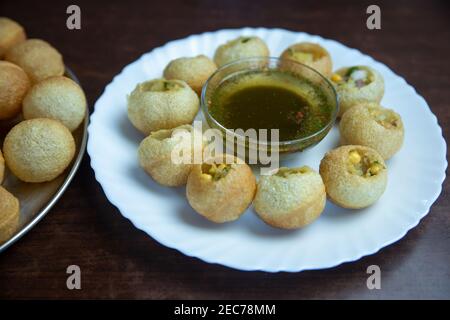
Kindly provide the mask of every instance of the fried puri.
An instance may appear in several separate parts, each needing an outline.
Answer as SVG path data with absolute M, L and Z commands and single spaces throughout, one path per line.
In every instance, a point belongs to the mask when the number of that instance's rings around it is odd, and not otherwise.
M 23 27 L 19 24 L 11 19 L 4 17 L 0 17 L 0 59 L 3 58 L 7 50 L 8 50 L 21 42 L 25 41 L 26 35 Z
M 140 166 L 158 183 L 165 186 L 178 186 L 185 185 L 189 174 L 193 166 L 195 153 L 202 155 L 203 143 L 202 132 L 195 132 L 195 129 L 190 125 L 184 125 L 173 129 L 155 131 L 142 141 L 139 147 L 138 154 Z
M 335 87 L 339 97 L 339 104 L 340 108 L 338 117 L 340 117 L 348 110 L 352 107 L 358 104 L 370 102 L 379 103 L 384 95 L 384 81 L 382 76 L 375 70 L 367 66 L 354 66 L 339 69 L 330 77 Z
M 390 109 L 384 108 L 374 103 L 367 103 L 355 106 L 346 112 L 343 116 L 340 123 L 341 144 L 346 145 L 363 145 L 374 149 L 386 160 L 392 157 L 402 146 L 404 138 L 404 127 L 400 115 Z
M 218 223 L 222 223 L 238 219 L 245 211 L 252 201 L 254 197 L 256 189 L 256 180 L 251 169 L 246 163 L 239 159 L 229 155 L 218 155 L 211 161 L 206 161 L 193 167 L 187 181 L 186 195 L 189 203 L 193 209 L 208 220 Z
M 26 73 L 17 65 L 4 61 L 0 61 L 0 120 L 11 118 L 17 115 L 22 110 L 22 102 L 30 86 L 30 82 Z
M 74 131 L 81 123 L 85 117 L 87 105 L 85 96 L 83 91 L 77 83 L 70 79 L 63 76 L 54 76 L 46 79 L 34 85 L 24 98 L 23 105 L 23 114 L 25 119 L 44 118 L 48 118 L 58 120 L 67 127 L 70 131 Z
M 128 98 L 128 116 L 133 125 L 144 134 L 148 135 L 150 132 L 162 129 L 171 129 L 184 124 L 191 124 L 197 114 L 199 107 L 199 99 L 197 95 L 184 81 L 178 80 L 156 79 L 138 84 Z
M 261 38 L 254 36 L 241 36 L 222 45 L 217 48 L 214 55 L 214 59 L 215 64 L 219 67 L 223 65 L 239 59 L 254 57 L 269 57 L 269 50 L 265 42 Z
M 385 191 L 387 183 L 387 168 L 381 155 L 373 149 L 368 147 L 355 145 L 348 145 L 339 147 L 328 152 L 322 160 L 320 164 L 320 174 L 324 182 L 327 194 L 331 201 L 344 208 L 357 209 L 367 207 L 371 205 L 377 201 Z
M 70 164 L 75 154 L 75 144 L 74 139 L 68 129 L 58 121 L 50 119 L 38 118 L 39 119 L 26 120 L 13 127 L 4 140 L 3 149 L 4 156 L 7 166 L 16 177 L 25 182 L 38 183 L 53 180 L 63 172 Z
M 4 188 L 0 186 L 0 244 L 6 241 L 13 235 L 17 228 L 19 223 L 19 215 L 20 211 L 18 199 L 9 192 Z
M 261 176 L 258 183 L 256 195 L 254 201 L 254 208 L 259 217 L 268 224 L 275 227 L 287 229 L 301 228 L 309 224 L 319 217 L 325 207 L 326 199 L 325 187 L 319 174 L 310 168 L 306 166 L 298 168 L 280 168 L 275 174 L 267 176 Z
M 204 55 L 199 55 L 195 57 L 186 57 L 180 58 L 173 60 L 168 64 L 164 70 L 163 74 L 164 78 L 169 79 L 176 79 L 184 81 L 200 96 L 202 88 L 204 84 L 211 75 L 216 71 L 217 67 L 213 61 Z
M 15 46 L 6 52 L 5 59 L 21 67 L 27 74 L 32 82 L 36 83 L 52 76 L 60 76 L 64 74 L 65 68 L 61 54 L 57 50 L 44 40 L 36 39 L 28 39 Z
M 300 63 L 305 64 L 316 70 L 320 73 L 326 77 L 330 77 L 332 73 L 332 60 L 330 55 L 328 51 L 324 48 L 318 44 L 314 43 L 306 42 L 302 42 L 290 46 L 281 54 L 280 59 L 286 59 L 293 60 Z
M 0 150 L 0 185 L 3 181 L 5 172 L 5 163 L 1 149 Z

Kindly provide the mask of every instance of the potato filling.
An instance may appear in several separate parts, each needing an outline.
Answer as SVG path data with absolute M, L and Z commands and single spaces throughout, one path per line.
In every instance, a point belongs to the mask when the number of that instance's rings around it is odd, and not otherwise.
M 172 137 L 173 130 L 159 130 L 161 131 L 157 131 L 150 134 L 152 137 L 153 138 L 161 141 Z
M 183 87 L 180 84 L 173 81 L 167 80 L 161 79 L 163 80 L 159 80 L 147 82 L 143 84 L 141 84 L 141 91 L 160 92 L 164 92 L 173 90 L 177 90 Z
M 285 178 L 289 177 L 291 175 L 298 174 L 302 174 L 306 173 L 311 172 L 311 169 L 309 167 L 305 166 L 301 167 L 295 168 L 290 168 L 282 167 L 279 169 L 275 175 L 278 176 Z
M 381 125 L 388 129 L 398 128 L 400 124 L 400 120 L 397 114 L 390 110 L 377 108 L 369 108 L 369 112 L 373 119 L 379 123 Z
M 289 53 L 295 60 L 300 61 L 304 63 L 312 63 L 316 58 L 314 54 L 314 53 L 298 51 L 292 50 L 294 49 L 289 49 Z
M 214 164 L 203 164 L 202 167 L 202 173 L 205 175 L 209 176 L 213 181 L 217 181 L 223 178 L 229 173 L 232 168 L 231 164 L 218 164 L 212 163 Z
M 385 168 L 382 164 L 375 160 L 370 159 L 367 155 L 363 154 L 357 150 L 350 150 L 348 157 L 348 171 L 352 174 L 354 174 L 365 177 L 370 177 L 376 175 Z

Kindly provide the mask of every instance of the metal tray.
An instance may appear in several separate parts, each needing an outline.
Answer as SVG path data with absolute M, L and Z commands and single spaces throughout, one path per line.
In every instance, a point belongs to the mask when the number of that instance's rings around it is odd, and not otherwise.
M 87 112 L 84 121 L 77 130 L 73 132 L 76 145 L 76 153 L 73 161 L 66 171 L 53 181 L 35 184 L 27 183 L 20 181 L 6 169 L 5 179 L 2 185 L 19 199 L 20 203 L 20 213 L 19 226 L 15 233 L 5 242 L 0 243 L 0 253 L 18 240 L 37 224 L 50 210 L 60 198 L 67 188 L 74 177 L 79 167 L 85 152 L 87 139 L 87 130 L 89 119 L 89 112 Z M 10 128 L 23 119 L 19 117 L 6 123 L 2 123 L 0 130 L 0 141 L 3 145 L 3 140 Z M 66 68 L 65 75 L 80 84 L 76 76 L 70 69 Z

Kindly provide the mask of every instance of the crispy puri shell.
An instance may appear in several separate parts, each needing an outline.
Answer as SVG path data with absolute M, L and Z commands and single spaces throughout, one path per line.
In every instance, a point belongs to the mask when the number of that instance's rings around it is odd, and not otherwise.
M 80 86 L 72 80 L 63 76 L 54 76 L 46 79 L 34 85 L 24 98 L 23 105 L 23 114 L 25 119 L 44 118 L 48 118 L 58 120 L 67 127 L 70 131 L 74 131 L 81 123 L 85 116 L 87 105 L 84 93 Z
M 30 82 L 26 73 L 18 66 L 9 62 L 4 61 L 0 61 L 0 120 L 12 118 L 13 117 L 20 113 L 22 106 L 22 102 L 30 86 Z
M 194 152 L 202 152 L 203 146 L 203 140 L 193 142 L 195 132 L 192 126 L 188 125 L 184 125 L 174 129 L 154 131 L 142 141 L 139 147 L 138 154 L 140 166 L 159 184 L 167 186 L 178 186 L 185 185 L 189 174 L 193 166 L 193 156 Z M 172 158 L 172 152 L 178 151 L 189 154 L 190 163 L 175 163 Z M 180 133 L 185 130 L 182 137 L 174 135 L 174 131 Z M 196 132 L 201 136 L 202 132 Z
M 250 167 L 242 161 L 238 161 L 234 156 L 235 162 L 226 176 L 216 181 L 207 176 L 209 175 L 203 173 L 202 166 L 198 164 L 194 166 L 188 178 L 186 192 L 187 198 L 189 203 L 194 210 L 209 220 L 218 223 L 222 223 L 238 219 L 245 211 L 252 201 L 254 197 L 256 189 L 256 180 Z M 217 163 L 222 163 L 221 156 L 216 156 Z
M 254 36 L 247 37 L 239 37 L 224 44 L 218 47 L 215 52 L 213 60 L 217 66 L 221 66 L 230 62 L 241 59 L 245 58 L 254 57 L 268 57 L 270 53 L 268 48 L 265 42 L 261 38 Z
M 292 45 L 284 50 L 280 57 L 282 59 L 287 59 L 296 61 L 307 65 L 316 70 L 320 73 L 326 77 L 330 77 L 332 73 L 332 60 L 330 55 L 328 51 L 324 48 L 318 44 L 314 43 L 306 42 L 302 42 Z M 310 53 L 314 55 L 314 60 L 311 62 L 305 62 L 296 58 L 295 56 L 295 52 L 299 52 Z
M 20 211 L 18 199 L 11 194 L 7 190 L 0 186 L 0 244 L 6 241 L 13 235 L 17 228 L 19 223 L 19 215 Z
M 23 27 L 19 24 L 11 19 L 4 17 L 0 17 L 0 59 L 3 58 L 7 50 L 20 43 L 26 40 L 26 35 Z
M 359 104 L 371 102 L 380 103 L 381 100 L 384 94 L 384 81 L 382 76 L 375 70 L 367 66 L 359 66 L 359 67 L 369 71 L 373 74 L 373 81 L 369 84 L 359 89 L 346 84 L 340 85 L 336 85 L 335 87 L 339 97 L 339 112 L 338 116 L 340 117 L 348 110 L 352 107 Z M 335 72 L 341 76 L 345 75 L 349 68 L 350 67 L 346 67 L 340 69 Z
M 32 82 L 36 83 L 49 77 L 54 76 L 60 76 L 64 74 L 65 68 L 61 54 L 47 42 L 39 39 L 29 39 L 15 46 L 6 52 L 5 59 L 21 67 L 27 74 Z
M 0 185 L 3 182 L 5 170 L 5 163 L 1 149 L 0 150 Z
M 138 84 L 128 98 L 128 117 L 134 126 L 143 133 L 147 135 L 151 132 L 163 129 L 171 129 L 184 124 L 191 124 L 197 114 L 199 107 L 199 99 L 197 95 L 184 81 L 176 80 L 156 79 Z M 155 91 L 151 88 L 160 82 L 166 82 L 176 87 L 165 91 Z
M 377 201 L 385 191 L 387 183 L 387 170 L 383 158 L 375 150 L 363 146 L 350 145 L 339 147 L 328 152 L 322 160 L 320 164 L 320 171 L 329 199 L 338 205 L 345 208 L 356 209 L 363 208 L 371 205 Z M 347 168 L 348 158 L 349 152 L 356 149 L 367 154 L 385 167 L 376 175 L 369 177 L 365 177 L 350 173 Z
M 39 119 L 26 120 L 15 126 L 7 135 L 4 142 L 3 150 L 6 163 L 11 172 L 21 180 L 27 182 L 36 183 L 48 181 L 52 180 L 61 174 L 68 166 L 74 157 L 75 151 L 75 144 L 74 139 L 68 129 L 58 121 L 50 119 L 38 118 Z
M 340 122 L 341 144 L 346 145 L 363 145 L 374 149 L 379 152 L 382 157 L 386 160 L 392 157 L 402 146 L 404 138 L 404 127 L 400 115 L 391 110 L 384 109 L 379 106 L 377 108 L 391 112 L 398 117 L 396 127 L 386 127 L 381 124 L 373 117 L 372 117 L 368 108 L 373 107 L 373 104 L 362 104 L 353 107 L 344 114 Z
M 211 75 L 216 71 L 217 67 L 213 61 L 204 55 L 199 55 L 195 57 L 186 57 L 180 58 L 173 60 L 168 64 L 164 70 L 163 74 L 164 78 L 169 79 L 176 79 L 184 81 L 200 96 L 202 88 L 204 84 Z
M 259 217 L 268 224 L 275 227 L 287 229 L 293 229 L 303 227 L 309 224 L 319 217 L 325 207 L 326 199 L 325 187 L 319 174 L 311 169 L 304 173 L 291 174 L 286 177 L 279 176 L 275 174 L 268 176 L 261 176 L 258 183 L 257 192 L 254 201 L 254 208 Z

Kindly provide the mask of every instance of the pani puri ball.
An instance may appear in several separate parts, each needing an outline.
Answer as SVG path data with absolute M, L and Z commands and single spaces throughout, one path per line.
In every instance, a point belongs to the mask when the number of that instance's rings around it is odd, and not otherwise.
M 306 166 L 297 168 L 280 168 L 275 174 L 266 176 L 261 176 L 258 183 L 256 195 L 254 201 L 254 207 L 256 212 L 261 219 L 268 224 L 275 227 L 287 229 L 301 228 L 309 224 L 319 217 L 325 207 L 326 199 L 325 187 L 320 175 L 309 167 Z
M 19 216 L 20 212 L 19 203 L 18 199 L 9 192 L 4 188 L 0 186 L 0 244 L 6 241 L 13 235 L 17 228 L 19 223 Z
M 6 17 L 0 17 L 0 60 L 5 56 L 6 51 L 26 39 L 26 35 L 23 27 L 18 23 L 13 20 Z
M 185 185 L 189 174 L 194 164 L 194 155 L 197 151 L 202 157 L 203 143 L 202 132 L 193 128 L 191 125 L 183 125 L 173 129 L 164 129 L 153 132 L 141 142 L 138 151 L 139 162 L 141 167 L 158 183 L 165 186 L 178 186 Z M 180 158 L 175 160 L 175 156 Z
M 363 103 L 372 102 L 379 103 L 384 95 L 384 81 L 382 76 L 375 70 L 367 66 L 354 66 L 339 69 L 330 77 L 338 94 L 340 110 L 338 116 L 340 117 L 348 110 L 355 105 Z
M 368 207 L 377 201 L 385 191 L 387 183 L 387 167 L 381 155 L 375 150 L 368 147 L 356 145 L 348 145 L 339 147 L 328 152 L 322 160 L 320 164 L 320 174 L 324 182 L 327 194 L 331 201 L 344 208 L 357 209 Z
M 51 181 L 60 175 L 70 165 L 75 153 L 75 142 L 69 130 L 57 120 L 41 118 L 22 121 L 10 130 L 4 141 L 3 151 L 7 166 L 16 177 L 25 182 L 36 183 Z
M 138 84 L 128 97 L 128 116 L 133 125 L 143 133 L 147 135 L 154 131 L 165 129 L 171 129 L 184 124 L 191 124 L 195 117 L 199 109 L 199 99 L 196 93 L 190 88 L 186 82 L 179 80 L 153 79 L 155 80 L 148 81 Z
M 217 69 L 217 67 L 213 61 L 204 55 L 199 55 L 195 57 L 186 57 L 180 58 L 173 60 L 168 64 L 164 70 L 163 74 L 164 78 L 169 79 L 176 79 L 184 81 L 200 96 L 202 88 L 204 84 L 207 80 Z
M 24 98 L 23 105 L 23 115 L 25 119 L 44 118 L 48 118 L 58 120 L 63 124 L 71 131 L 76 130 L 85 117 L 87 105 L 85 96 L 83 91 L 77 83 L 67 77 L 61 76 L 56 76 L 45 79 L 34 85 Z
M 187 181 L 186 195 L 189 203 L 194 210 L 207 219 L 216 223 L 222 223 L 238 219 L 245 211 L 252 201 L 254 197 L 256 189 L 256 180 L 250 167 L 243 161 L 231 155 L 218 155 L 211 161 L 208 160 L 201 164 L 194 165 Z
M 30 86 L 30 81 L 26 73 L 18 66 L 9 62 L 4 61 L 0 61 L 0 120 L 12 118 L 18 114 L 19 114 L 22 108 L 22 102 Z
M 0 185 L 3 182 L 5 170 L 5 163 L 2 152 L 0 149 Z
M 222 45 L 217 48 L 214 55 L 213 59 L 215 63 L 219 67 L 223 65 L 239 59 L 254 57 L 268 57 L 270 53 L 268 48 L 265 42 L 261 38 L 254 36 L 241 36 Z
M 404 127 L 400 115 L 392 110 L 384 108 L 374 103 L 368 103 L 355 106 L 346 112 L 342 117 L 340 123 L 341 144 L 346 145 L 361 145 L 373 148 L 386 160 L 392 157 L 402 146 L 404 138 Z
M 324 48 L 318 44 L 314 43 L 306 42 L 302 42 L 293 45 L 289 47 L 281 54 L 280 59 L 287 59 L 296 61 L 311 67 L 326 77 L 330 77 L 332 73 L 332 60 L 330 55 L 328 51 Z
M 21 67 L 27 74 L 32 82 L 36 83 L 52 76 L 60 76 L 64 74 L 65 68 L 61 54 L 46 41 L 38 39 L 28 39 L 15 46 L 6 52 L 5 59 Z

